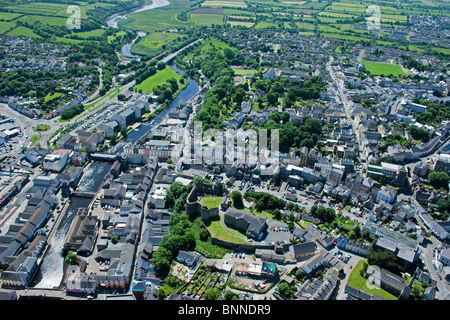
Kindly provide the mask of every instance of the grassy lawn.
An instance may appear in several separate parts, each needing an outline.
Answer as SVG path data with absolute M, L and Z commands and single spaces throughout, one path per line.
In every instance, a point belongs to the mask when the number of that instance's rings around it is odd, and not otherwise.
M 232 249 L 226 248 L 212 243 L 210 238 L 206 241 L 201 241 L 199 235 L 202 225 L 201 217 L 197 217 L 193 223 L 193 227 L 195 232 L 196 240 L 196 250 L 204 255 L 209 258 L 219 258 L 223 257 L 226 253 L 234 251 Z
M 247 243 L 247 241 L 245 240 L 232 235 L 223 228 L 222 227 L 219 219 L 215 218 L 217 219 L 211 219 L 207 221 L 205 221 L 205 225 L 208 230 L 212 236 L 219 239 L 223 239 L 225 241 L 237 243 Z M 245 235 L 241 234 L 239 234 L 240 232 L 234 229 L 229 230 L 229 231 L 240 236 L 245 237 L 247 237 Z
M 218 197 L 206 196 L 201 199 L 200 203 L 208 208 L 212 208 L 219 207 L 222 198 Z
M 40 124 L 42 125 L 38 125 L 32 129 L 36 132 L 44 132 L 50 130 L 50 126 L 48 125 Z
M 306 229 L 306 226 L 310 224 L 312 224 L 312 222 L 301 220 L 297 222 L 303 229 Z
M 363 263 L 368 261 L 366 260 L 360 260 L 353 270 L 349 277 L 348 281 L 348 285 L 349 285 L 363 291 L 373 294 L 375 294 L 386 299 L 391 300 L 399 300 L 395 296 L 382 289 L 374 288 L 369 288 L 367 285 L 367 279 L 361 276 L 360 273 L 361 269 L 363 269 Z
M 166 81 L 171 78 L 175 78 L 178 82 L 181 78 L 181 75 L 173 69 L 169 67 L 164 68 L 166 69 L 160 70 L 155 74 L 152 76 L 148 78 L 138 85 L 134 86 L 137 90 L 141 89 L 145 93 L 149 93 L 149 94 L 153 93 L 153 88 L 166 82 Z
M 248 69 L 238 68 L 236 69 L 232 69 L 234 70 L 234 74 L 237 75 L 241 75 L 252 74 L 256 71 L 252 69 Z
M 31 146 L 33 146 L 40 138 L 40 136 L 38 135 L 33 135 L 31 138 Z
M 274 218 L 272 214 L 264 210 L 261 212 L 259 212 L 254 209 L 245 207 L 244 211 L 248 211 L 254 213 L 256 215 L 261 216 L 265 218 L 270 220 L 274 220 Z
M 44 99 L 45 103 L 49 103 L 48 102 L 64 96 L 64 94 L 60 92 L 56 92 L 52 93 L 49 92 L 45 97 Z
M 179 37 L 180 36 L 176 33 L 162 32 L 155 32 L 145 36 L 139 43 L 141 45 L 148 48 L 158 48 L 167 43 Z
M 392 64 L 381 63 L 365 61 L 362 61 L 362 63 L 369 72 L 373 75 L 382 75 L 387 76 L 391 74 L 395 76 L 403 75 L 405 74 L 402 69 L 401 66 Z

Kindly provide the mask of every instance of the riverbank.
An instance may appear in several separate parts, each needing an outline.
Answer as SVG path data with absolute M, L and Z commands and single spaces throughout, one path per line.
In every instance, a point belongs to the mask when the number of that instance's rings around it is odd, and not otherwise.
M 76 216 L 79 208 L 86 208 L 90 206 L 95 197 L 89 198 L 71 196 L 70 199 L 64 201 L 64 205 L 55 219 L 49 233 L 47 245 L 39 263 L 39 269 L 35 276 L 31 286 L 37 288 L 57 288 L 63 285 L 64 276 L 67 266 L 64 262 L 64 258 L 62 251 L 68 233 L 73 220 Z M 76 189 L 91 192 L 97 192 L 101 186 L 104 178 L 111 168 L 112 164 L 93 161 L 85 167 L 83 175 L 78 184 Z
M 107 23 L 108 27 L 117 28 L 118 28 L 118 22 L 120 21 L 128 18 L 127 15 L 152 9 L 169 5 L 171 3 L 167 0 L 153 0 L 151 5 L 145 5 L 134 9 L 112 15 L 107 21 Z

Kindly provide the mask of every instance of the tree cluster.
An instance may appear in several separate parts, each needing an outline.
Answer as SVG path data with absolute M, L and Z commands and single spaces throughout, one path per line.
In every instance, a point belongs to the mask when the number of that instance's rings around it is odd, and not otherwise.
M 285 209 L 286 201 L 268 193 L 264 192 L 251 191 L 247 191 L 243 196 L 247 199 L 252 199 L 255 203 L 255 209 L 260 212 L 263 211 L 273 211 L 277 209 Z
M 322 134 L 322 121 L 306 116 L 299 120 L 299 123 L 295 125 L 289 120 L 291 118 L 287 112 L 280 114 L 274 111 L 267 122 L 259 128 L 270 130 L 277 129 L 279 130 L 279 143 L 280 151 L 285 153 L 290 152 L 292 148 L 297 151 L 304 147 L 311 148 L 316 147 Z M 271 141 L 268 136 L 268 144 Z
M 61 113 L 61 119 L 66 120 L 70 119 L 77 115 L 82 113 L 84 110 L 84 106 L 80 104 L 73 106 L 62 112 Z
M 317 206 L 315 205 L 311 207 L 309 214 L 313 217 L 317 218 L 323 221 L 324 222 L 331 222 L 335 219 L 336 215 L 335 210 L 332 208 L 327 208 L 323 206 Z
M 393 252 L 383 249 L 376 249 L 378 250 L 374 250 L 370 251 L 367 257 L 368 259 L 368 263 L 371 265 L 376 265 L 392 272 L 398 272 L 398 264 L 397 259 Z

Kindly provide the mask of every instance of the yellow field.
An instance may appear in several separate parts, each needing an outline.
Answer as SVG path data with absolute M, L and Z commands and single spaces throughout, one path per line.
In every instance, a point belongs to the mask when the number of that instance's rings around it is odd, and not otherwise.
M 254 24 L 254 22 L 235 21 L 227 21 L 227 23 L 228 23 L 232 26 L 239 26 L 252 27 Z
M 234 7 L 245 8 L 248 6 L 243 2 L 225 1 L 206 1 L 201 4 L 202 7 L 212 6 L 229 7 Z

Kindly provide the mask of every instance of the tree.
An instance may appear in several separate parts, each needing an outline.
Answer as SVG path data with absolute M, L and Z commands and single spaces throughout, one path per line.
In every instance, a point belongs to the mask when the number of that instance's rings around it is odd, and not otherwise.
M 239 296 L 230 290 L 226 290 L 224 294 L 224 300 L 239 300 Z
M 209 288 L 205 290 L 205 292 L 204 296 L 205 300 L 216 300 L 216 299 L 218 295 L 218 290 L 214 288 Z
M 168 250 L 161 246 L 154 252 L 152 262 L 157 272 L 162 276 L 163 276 L 167 275 L 170 269 L 170 266 L 172 262 L 172 254 Z
M 65 261 L 65 262 L 72 265 L 73 264 L 75 264 L 78 259 L 78 257 L 76 253 L 72 251 L 70 251 L 66 254 Z
M 163 62 L 158 62 L 157 67 L 158 70 L 163 70 L 166 66 L 167 65 Z
M 209 235 L 207 230 L 205 229 L 201 229 L 199 233 L 200 240 L 203 241 L 207 241 Z
M 242 195 L 239 191 L 235 190 L 236 191 L 232 191 L 231 196 L 232 204 L 234 208 L 240 209 L 244 208 L 243 199 L 242 200 Z
M 119 240 L 119 237 L 115 235 L 111 237 L 111 241 L 113 244 L 117 244 Z
M 126 126 L 122 126 L 124 127 L 121 127 L 121 132 L 120 130 L 121 135 L 123 138 L 127 136 L 127 130 Z
M 393 252 L 383 249 L 376 249 L 378 250 L 373 250 L 369 253 L 367 257 L 368 259 L 368 263 L 371 265 L 375 265 L 393 272 L 397 272 L 397 265 L 398 267 L 397 259 Z
M 294 294 L 292 290 L 288 284 L 289 283 L 283 282 L 278 285 L 278 290 L 282 296 L 286 297 L 287 299 L 291 299 L 293 295 Z
M 167 295 L 163 287 L 159 287 L 158 292 L 158 300 L 164 300 L 167 296 Z
M 448 190 L 448 186 L 449 178 L 448 174 L 445 172 L 430 172 L 428 176 L 429 181 L 432 186 L 438 189 L 441 188 L 445 188 L 443 189 Z

